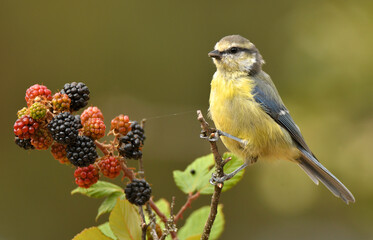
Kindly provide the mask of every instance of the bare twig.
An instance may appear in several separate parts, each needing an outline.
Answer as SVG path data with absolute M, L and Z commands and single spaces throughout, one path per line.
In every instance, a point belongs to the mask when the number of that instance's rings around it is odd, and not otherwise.
M 141 221 L 142 235 L 142 240 L 146 240 L 146 233 L 148 225 L 146 224 L 145 217 L 142 206 L 139 206 L 139 212 L 141 217 Z
M 211 201 L 211 205 L 209 216 L 205 224 L 205 225 L 201 238 L 201 240 L 205 240 L 209 239 L 209 236 L 214 222 L 217 214 L 217 212 L 220 196 L 224 183 L 219 184 L 215 185 L 214 190 Z M 225 161 L 223 161 L 221 156 L 218 151 L 217 145 L 215 141 L 209 141 L 211 149 L 212 154 L 213 152 L 215 162 L 216 172 L 217 177 L 223 177 L 224 175 L 223 167 L 225 163 Z M 199 109 L 197 112 L 197 118 L 201 125 L 202 130 L 206 133 L 206 136 L 210 137 L 210 136 L 213 132 L 209 125 L 204 118 L 201 111 Z
M 124 176 L 128 177 L 131 181 L 134 179 L 135 179 L 135 175 L 133 171 L 134 170 L 129 169 L 123 160 L 121 162 L 120 160 L 121 167 L 124 174 Z
M 185 204 L 184 204 L 176 215 L 174 220 L 175 220 L 176 223 L 181 217 L 182 219 L 182 215 L 188 207 L 190 207 L 192 202 L 200 196 L 200 193 L 198 192 L 194 194 L 189 193 L 188 198 Z
M 111 145 L 107 145 L 102 143 L 97 140 L 94 141 L 96 142 L 94 142 L 97 147 L 101 150 L 104 155 L 109 155 L 110 152 L 109 152 L 108 148 L 112 146 Z
M 149 224 L 150 228 L 150 233 L 153 238 L 153 240 L 159 240 L 159 238 L 156 231 L 156 216 L 152 210 L 148 201 L 146 204 L 146 209 L 145 209 L 148 215 L 150 222 Z

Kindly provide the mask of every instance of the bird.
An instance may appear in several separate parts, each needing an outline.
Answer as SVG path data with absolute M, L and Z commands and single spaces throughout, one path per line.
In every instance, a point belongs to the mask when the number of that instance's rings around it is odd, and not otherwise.
M 227 149 L 244 161 L 243 165 L 231 173 L 221 178 L 213 177 L 214 182 L 223 182 L 231 178 L 242 169 L 258 160 L 273 159 L 279 159 L 288 160 L 298 165 L 311 179 L 316 184 L 323 183 L 335 196 L 340 198 L 347 204 L 356 202 L 354 196 L 334 175 L 321 164 L 306 143 L 299 128 L 295 123 L 286 107 L 269 75 L 261 69 L 265 61 L 259 51 L 251 41 L 239 35 L 230 35 L 224 37 L 216 43 L 214 50 L 208 53 L 216 67 L 211 83 L 208 114 L 213 121 L 223 143 Z

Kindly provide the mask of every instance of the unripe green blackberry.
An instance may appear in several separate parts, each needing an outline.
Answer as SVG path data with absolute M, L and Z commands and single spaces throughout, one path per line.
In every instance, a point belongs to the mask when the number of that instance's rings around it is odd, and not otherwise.
M 25 107 L 21 109 L 17 112 L 17 115 L 18 119 L 24 116 L 25 115 L 27 115 L 28 110 L 29 109 Z
M 36 102 L 32 104 L 29 109 L 30 117 L 38 121 L 39 120 L 45 117 L 47 109 L 45 105 L 39 102 Z
M 127 184 L 126 188 L 125 189 L 125 195 L 127 200 L 131 203 L 139 206 L 143 205 L 150 199 L 151 195 L 151 188 L 149 184 L 144 180 L 140 179 L 134 179 L 131 183 Z
M 78 137 L 75 142 L 72 143 L 68 145 L 66 150 L 67 154 L 67 157 L 69 160 L 74 166 L 81 167 L 87 166 L 94 163 L 98 156 L 96 149 L 96 146 L 94 142 L 91 138 L 84 136 L 78 136 Z
M 89 96 L 90 92 L 88 88 L 85 84 L 81 82 L 77 83 L 78 82 L 74 82 L 70 83 L 66 83 L 63 88 L 60 92 L 63 94 L 67 94 L 70 99 L 71 99 L 70 110 L 75 111 L 77 111 L 87 105 L 90 98 Z
M 34 147 L 31 143 L 31 139 L 20 139 L 19 137 L 15 136 L 15 143 L 20 147 L 26 150 L 30 150 L 35 148 Z
M 65 144 L 69 144 L 73 142 L 77 139 L 79 131 L 79 130 L 82 126 L 80 122 L 80 118 L 70 114 L 69 112 L 62 112 L 64 113 L 60 113 L 53 118 L 48 124 L 48 128 L 51 133 L 54 140 L 60 143 Z

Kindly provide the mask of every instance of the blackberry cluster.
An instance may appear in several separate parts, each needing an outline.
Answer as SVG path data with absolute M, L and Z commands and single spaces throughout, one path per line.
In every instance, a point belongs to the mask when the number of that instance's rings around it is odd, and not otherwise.
M 143 205 L 150 199 L 151 195 L 151 187 L 145 180 L 135 179 L 130 183 L 126 185 L 125 191 L 126 199 L 131 203 L 139 206 Z
M 90 99 L 90 95 L 89 97 L 90 92 L 88 88 L 85 84 L 81 82 L 77 83 L 75 82 L 71 82 L 73 83 L 68 83 L 64 85 L 64 88 L 60 91 L 62 95 L 63 94 L 67 94 L 68 96 L 71 100 L 70 106 L 70 110 L 74 111 L 78 111 L 80 109 L 84 107 L 88 104 L 88 100 Z
M 131 159 L 136 159 L 136 160 L 142 157 L 142 148 L 145 138 L 144 130 L 135 120 L 131 125 L 131 131 L 128 132 L 126 136 L 120 138 L 120 146 L 118 149 L 119 152 L 123 157 Z
M 15 143 L 20 147 L 26 150 L 34 149 L 35 148 L 31 143 L 31 139 L 20 139 L 19 137 L 15 136 Z
M 98 156 L 96 149 L 96 147 L 92 139 L 88 137 L 84 136 L 78 136 L 76 140 L 76 141 L 71 144 L 68 145 L 66 149 L 67 155 L 67 157 L 71 163 L 75 166 L 80 167 L 84 167 L 94 163 Z
M 58 143 L 55 142 L 51 147 L 51 152 L 54 158 L 60 162 L 62 164 L 66 164 L 70 163 L 68 159 L 67 160 L 66 145 Z
M 74 142 L 77 138 L 79 129 L 83 127 L 82 126 L 80 122 L 80 118 L 81 117 L 72 115 L 68 112 L 64 112 L 57 115 L 52 119 L 48 125 L 48 128 L 52 135 L 53 139 L 57 142 L 64 144 L 70 144 Z

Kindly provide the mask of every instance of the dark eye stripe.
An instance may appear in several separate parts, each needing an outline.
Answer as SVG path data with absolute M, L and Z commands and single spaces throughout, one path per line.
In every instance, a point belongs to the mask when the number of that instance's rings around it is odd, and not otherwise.
M 230 48 L 224 51 L 220 52 L 222 54 L 235 54 L 241 52 L 253 53 L 256 52 L 252 49 L 243 48 L 237 47 L 234 47 Z M 236 52 L 235 50 L 234 53 L 231 52 L 232 48 L 235 48 Z

